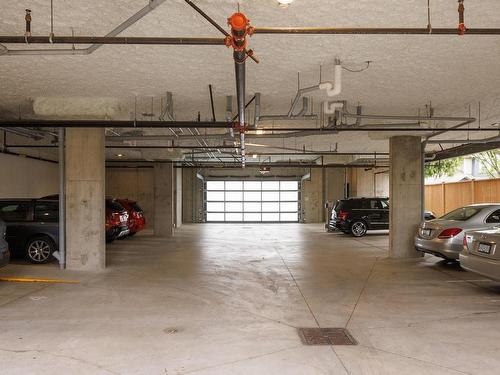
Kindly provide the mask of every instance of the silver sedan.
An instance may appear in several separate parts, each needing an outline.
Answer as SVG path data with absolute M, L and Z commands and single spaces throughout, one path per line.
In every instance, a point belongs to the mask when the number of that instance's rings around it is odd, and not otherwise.
M 461 266 L 465 269 L 482 275 L 494 280 L 500 281 L 500 227 L 488 230 L 470 232 L 466 233 L 464 241 L 464 248 L 460 255 L 460 260 Z
M 463 207 L 450 212 L 443 216 L 434 220 L 422 222 L 418 228 L 415 237 L 415 248 L 419 251 L 432 254 L 436 256 L 451 260 L 459 260 L 459 255 L 463 248 L 464 232 L 472 230 L 478 230 L 491 228 L 500 224 L 500 204 L 476 204 Z

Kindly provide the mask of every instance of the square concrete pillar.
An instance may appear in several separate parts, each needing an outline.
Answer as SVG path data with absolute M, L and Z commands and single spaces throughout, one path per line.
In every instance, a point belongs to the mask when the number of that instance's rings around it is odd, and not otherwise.
M 421 221 L 422 197 L 422 169 L 421 138 L 416 136 L 396 136 L 390 138 L 390 214 L 390 229 L 389 256 L 395 258 L 414 258 L 421 257 L 421 253 L 416 251 L 414 247 L 414 236 L 418 225 Z
M 72 270 L 99 271 L 105 269 L 105 136 L 104 129 L 80 129 L 66 129 L 65 169 L 66 221 L 66 268 Z
M 174 181 L 175 183 L 173 163 L 156 163 L 154 166 L 154 235 L 160 237 L 169 237 L 173 236 L 174 224 L 175 221 L 174 216 Z
M 175 171 L 175 227 L 178 228 L 182 225 L 182 204 L 183 198 L 182 194 L 183 184 L 183 177 L 181 168 L 177 168 Z

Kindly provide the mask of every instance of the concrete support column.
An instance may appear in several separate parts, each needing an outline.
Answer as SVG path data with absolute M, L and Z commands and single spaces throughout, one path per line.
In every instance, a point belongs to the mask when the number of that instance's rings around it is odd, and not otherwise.
M 177 168 L 175 171 L 175 227 L 178 228 L 182 225 L 182 219 L 183 215 L 182 211 L 183 193 L 183 173 L 181 168 Z
M 422 169 L 421 138 L 416 136 L 396 136 L 390 138 L 390 232 L 389 255 L 394 258 L 413 258 L 420 257 L 421 253 L 417 252 L 414 247 L 414 235 L 417 227 L 421 220 L 422 189 L 423 189 L 421 177 Z
M 169 163 L 156 163 L 154 167 L 154 235 L 161 237 L 169 237 L 173 236 L 174 222 L 174 172 L 173 164 Z
M 105 136 L 104 129 L 75 129 L 66 129 L 65 171 L 66 215 L 66 268 L 72 270 L 99 271 L 105 269 Z

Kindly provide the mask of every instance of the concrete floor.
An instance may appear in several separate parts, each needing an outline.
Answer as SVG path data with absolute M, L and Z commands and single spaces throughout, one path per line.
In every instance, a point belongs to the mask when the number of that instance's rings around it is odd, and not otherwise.
M 54 264 L 43 266 L 12 264 L 0 271 L 0 276 L 45 276 L 80 280 L 81 284 L 24 284 L 0 282 L 0 374 L 9 374 L 339 374 L 500 374 L 500 285 L 459 269 L 430 256 L 418 261 L 397 261 L 386 259 L 388 239 L 386 235 L 371 235 L 359 240 L 340 234 L 326 233 L 320 225 L 185 225 L 169 240 L 159 240 L 147 234 L 108 245 L 108 270 L 100 274 L 83 274 L 59 271 Z M 302 346 L 295 327 L 317 327 L 347 327 L 360 345 L 347 347 Z

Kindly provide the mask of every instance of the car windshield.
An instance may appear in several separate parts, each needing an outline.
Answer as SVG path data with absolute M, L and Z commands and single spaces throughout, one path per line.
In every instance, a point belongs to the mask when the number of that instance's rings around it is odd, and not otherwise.
M 469 220 L 471 218 L 481 211 L 481 208 L 475 207 L 463 207 L 450 212 L 441 217 L 440 219 L 446 220 L 465 221 Z
M 133 207 L 131 208 L 137 212 L 143 212 L 143 210 L 136 202 L 132 202 L 131 204 L 130 202 L 130 206 Z
M 106 206 L 113 211 L 117 212 L 121 212 L 125 210 L 123 206 L 119 203 L 115 201 L 111 200 L 106 200 Z

